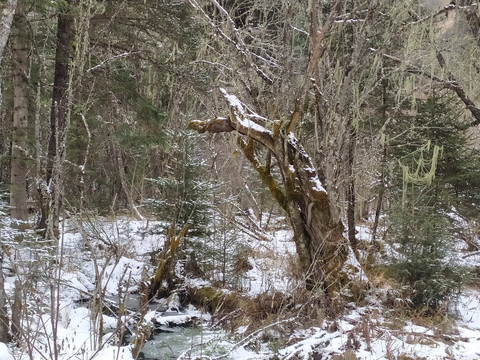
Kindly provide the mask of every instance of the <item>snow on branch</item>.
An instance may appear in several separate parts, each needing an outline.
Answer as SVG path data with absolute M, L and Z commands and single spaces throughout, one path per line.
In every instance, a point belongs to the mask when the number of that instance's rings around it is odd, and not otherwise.
M 230 117 L 217 117 L 206 121 L 196 120 L 191 121 L 188 125 L 188 129 L 196 131 L 200 133 L 219 133 L 236 131 L 238 133 L 258 142 L 275 153 L 274 138 L 272 132 L 263 125 L 268 124 L 268 119 L 256 113 L 246 106 L 234 95 L 229 94 L 223 87 L 221 91 L 230 109 Z
M 295 152 L 296 158 L 300 160 L 303 164 L 303 168 L 301 172 L 307 175 L 308 180 L 310 183 L 314 192 L 318 192 L 327 193 L 321 182 L 319 178 L 316 170 L 312 160 L 298 140 L 292 132 L 290 132 L 287 137 L 287 142 L 289 147 Z
M 267 119 L 259 115 L 243 105 L 241 101 L 234 95 L 229 94 L 225 89 L 221 88 L 220 90 L 228 104 L 230 109 L 230 122 L 232 126 L 236 131 L 257 141 L 271 150 L 275 152 L 274 141 L 272 132 L 259 123 L 266 123 Z
M 346 20 L 340 19 L 342 20 L 334 20 L 335 23 L 345 23 L 349 24 L 354 23 L 363 23 L 367 20 L 363 19 L 344 19 Z

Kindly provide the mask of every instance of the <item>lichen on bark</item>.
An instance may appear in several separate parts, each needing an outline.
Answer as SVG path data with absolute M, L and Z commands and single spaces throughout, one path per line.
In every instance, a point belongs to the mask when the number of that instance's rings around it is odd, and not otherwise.
M 228 118 L 217 118 L 206 121 L 197 121 L 189 123 L 189 128 L 202 133 L 207 132 L 236 132 L 239 136 L 237 142 L 243 153 L 273 197 L 285 212 L 293 230 L 293 238 L 300 264 L 305 273 L 307 289 L 321 289 L 331 297 L 353 283 L 352 277 L 361 270 L 351 271 L 345 266 L 351 250 L 347 240 L 343 235 L 344 228 L 342 222 L 332 215 L 329 197 L 321 184 L 310 158 L 292 132 L 287 133 L 279 128 L 281 121 L 274 122 L 274 133 L 270 132 L 252 119 L 265 119 L 265 118 L 247 111 L 236 97 L 230 95 L 222 90 L 229 106 L 230 114 Z M 274 160 L 278 174 L 272 174 L 270 165 Z M 264 163 L 258 157 L 263 152 L 267 154 Z M 353 268 L 359 264 L 352 264 Z

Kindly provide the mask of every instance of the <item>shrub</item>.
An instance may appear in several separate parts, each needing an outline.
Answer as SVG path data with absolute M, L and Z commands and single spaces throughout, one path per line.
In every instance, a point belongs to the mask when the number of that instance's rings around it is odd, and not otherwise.
M 390 273 L 402 286 L 402 291 L 408 303 L 412 309 L 425 309 L 427 314 L 440 310 L 445 305 L 460 291 L 469 277 L 467 270 L 456 262 L 453 255 L 454 247 L 454 240 L 448 228 L 449 224 L 445 216 L 430 207 L 424 206 L 413 209 L 399 208 L 390 215 L 390 238 L 392 247 L 389 256 L 389 267 Z

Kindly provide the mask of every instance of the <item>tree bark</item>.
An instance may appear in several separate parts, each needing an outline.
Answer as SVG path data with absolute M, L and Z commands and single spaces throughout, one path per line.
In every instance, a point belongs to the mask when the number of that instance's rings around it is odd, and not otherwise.
M 17 0 L 9 0 L 3 1 L 0 5 L 0 62 L 3 57 L 3 53 L 9 37 L 14 15 L 16 10 L 17 4 Z
M 12 52 L 15 66 L 14 71 L 14 107 L 12 133 L 11 168 L 10 195 L 10 210 L 12 218 L 19 220 L 18 229 L 24 229 L 25 223 L 28 219 L 27 202 L 27 159 L 28 155 L 27 144 L 28 108 L 28 81 L 27 77 L 28 67 L 28 44 L 27 22 L 21 1 L 16 11 L 12 32 Z
M 347 224 L 348 238 L 351 246 L 353 250 L 357 250 L 357 244 L 355 222 L 355 211 L 356 205 L 355 186 L 354 161 L 355 150 L 356 142 L 356 130 L 352 129 L 350 136 L 348 147 L 348 160 L 347 158 L 348 178 L 349 176 L 347 187 Z
M 9 331 L 9 319 L 7 309 L 7 296 L 5 290 L 4 284 L 3 267 L 3 249 L 1 249 L 0 256 L 0 342 L 6 343 L 10 342 L 11 338 Z
M 66 133 L 71 103 L 71 75 L 70 62 L 73 57 L 72 45 L 74 36 L 74 19 L 71 13 L 71 7 L 75 0 L 66 0 L 67 5 L 63 11 L 58 15 L 57 24 L 57 39 L 55 61 L 55 67 L 51 109 L 50 118 L 50 134 L 48 148 L 48 156 L 46 176 L 46 186 L 50 191 L 47 197 L 45 189 L 40 189 L 41 205 L 42 205 L 41 216 L 38 226 L 41 229 L 46 229 L 46 237 L 58 238 L 58 231 L 59 215 L 62 204 L 63 182 L 62 165 L 65 154 L 65 147 Z
M 8 0 L 0 2 L 0 64 L 1 64 L 3 57 L 4 50 L 7 44 L 11 30 L 11 27 L 16 9 L 17 5 L 17 0 Z M 3 121 L 2 108 L 3 101 L 2 84 L 2 72 L 0 72 L 0 126 Z M 3 153 L 4 147 L 4 136 L 0 131 L 0 153 L 4 154 Z M 5 181 L 1 172 L 1 167 L 0 170 L 0 180 Z
M 19 342 L 21 334 L 22 329 L 21 324 L 22 302 L 22 286 L 19 280 L 15 281 L 14 297 L 12 307 L 12 312 L 11 331 L 13 338 Z

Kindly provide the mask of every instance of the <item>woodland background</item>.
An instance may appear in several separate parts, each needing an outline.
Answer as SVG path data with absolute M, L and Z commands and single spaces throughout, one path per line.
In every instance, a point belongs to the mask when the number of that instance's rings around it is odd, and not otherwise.
M 367 279 L 383 273 L 397 285 L 395 296 L 404 300 L 402 308 L 429 316 L 447 311 L 449 302 L 464 286 L 478 282 L 478 266 L 468 269 L 453 262 L 452 252 L 473 256 L 480 251 L 479 231 L 480 191 L 480 8 L 475 1 L 396 1 L 160 0 L 156 1 L 64 0 L 53 1 L 3 0 L 1 6 L 0 50 L 1 70 L 0 177 L 2 197 L 9 202 L 2 211 L 4 229 L 0 267 L 20 246 L 47 252 L 50 274 L 57 270 L 62 220 L 75 217 L 89 223 L 98 217 L 128 215 L 135 219 L 157 219 L 161 224 L 154 231 L 167 237 L 167 244 L 152 256 L 154 269 L 147 277 L 147 298 L 167 296 L 179 286 L 174 271 L 177 259 L 185 259 L 185 269 L 198 276 L 213 278 L 219 287 L 239 287 L 230 269 L 248 269 L 248 249 L 234 242 L 241 231 L 256 241 L 266 241 L 265 232 L 284 227 L 290 228 L 298 257 L 297 270 L 311 296 L 321 296 L 327 313 L 334 318 L 345 301 L 361 301 L 376 285 Z M 7 342 L 20 333 L 19 311 L 7 297 L 0 275 L 0 341 Z M 357 238 L 357 225 L 369 226 L 369 240 Z M 104 245 L 114 252 L 115 244 L 104 240 Z M 212 246 L 199 245 L 198 239 L 207 239 Z M 18 298 L 24 291 L 18 283 Z

